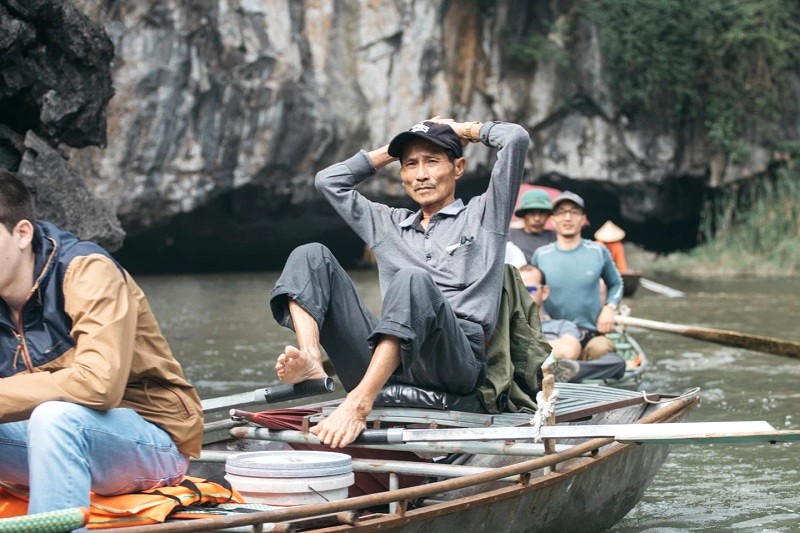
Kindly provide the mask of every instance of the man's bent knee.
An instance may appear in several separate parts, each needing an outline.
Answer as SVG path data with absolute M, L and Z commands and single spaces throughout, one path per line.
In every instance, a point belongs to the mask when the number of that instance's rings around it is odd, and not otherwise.
M 301 245 L 295 248 L 290 254 L 287 263 L 292 260 L 296 260 L 302 258 L 308 258 L 332 256 L 332 252 L 325 246 L 320 243 L 313 242 Z
M 69 402 L 59 401 L 49 401 L 41 404 L 33 410 L 29 419 L 28 430 L 28 436 L 30 444 L 47 442 L 51 446 L 65 438 L 78 440 L 77 436 L 83 434 L 77 430 L 90 424 L 87 418 L 92 415 L 92 410 L 84 406 Z
M 30 416 L 30 426 L 38 426 L 44 424 L 50 424 L 54 422 L 65 421 L 78 421 L 90 412 L 90 408 L 74 403 L 62 401 L 47 401 L 35 407 Z
M 609 338 L 604 335 L 597 335 L 589 341 L 583 349 L 581 355 L 581 359 L 588 361 L 594 360 L 602 356 L 607 353 L 615 351 L 615 345 Z
M 432 288 L 436 286 L 430 273 L 420 268 L 414 267 L 407 267 L 399 270 L 394 276 L 390 284 L 390 288 L 394 286 L 401 290 L 427 288 Z

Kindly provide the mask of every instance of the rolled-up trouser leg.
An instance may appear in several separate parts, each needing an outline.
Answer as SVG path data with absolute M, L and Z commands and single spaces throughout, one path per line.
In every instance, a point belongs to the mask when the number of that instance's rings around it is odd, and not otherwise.
M 401 366 L 392 378 L 394 382 L 407 383 L 462 394 L 470 392 L 480 385 L 485 377 L 486 359 L 483 330 L 479 324 L 457 318 L 449 303 L 426 271 L 416 268 L 407 268 L 399 270 L 387 288 L 382 307 L 382 316 L 379 323 L 370 336 L 370 344 L 375 345 L 382 335 L 391 335 L 401 339 Z
M 350 277 L 327 248 L 317 242 L 298 247 L 291 253 L 281 274 L 270 294 L 270 306 L 277 323 L 294 330 L 288 307 L 288 298 L 293 299 L 312 316 L 320 328 L 320 341 L 331 361 L 344 388 L 349 392 L 361 381 L 371 360 L 372 350 L 367 340 L 378 322 L 378 318 L 368 310 L 357 293 Z
M 570 380 L 572 382 L 578 382 L 585 379 L 619 379 L 624 375 L 626 367 L 625 360 L 615 352 L 610 352 L 590 361 L 579 361 L 580 369 L 577 375 Z

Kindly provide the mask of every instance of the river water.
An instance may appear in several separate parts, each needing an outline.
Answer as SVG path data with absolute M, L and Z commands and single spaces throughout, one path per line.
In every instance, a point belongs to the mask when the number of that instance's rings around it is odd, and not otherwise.
M 619 532 L 733 531 L 742 532 L 800 532 L 800 443 L 771 445 L 676 445 L 641 501 L 612 531 Z M 276 356 L 294 337 L 275 324 L 267 307 L 268 293 L 278 273 L 266 273 L 136 277 L 144 288 L 175 353 L 203 398 L 237 393 L 278 383 L 273 367 Z M 699 386 L 702 403 L 692 414 L 691 421 L 766 420 L 778 429 L 800 429 L 800 360 L 776 356 L 689 339 L 679 335 L 632 329 L 651 363 L 640 389 L 652 392 L 679 393 Z M 659 279 L 655 280 L 686 292 L 685 298 L 670 299 L 643 289 L 625 302 L 632 308 L 631 316 L 653 320 L 703 326 L 800 341 L 800 280 L 736 280 L 691 282 Z M 374 312 L 380 308 L 376 272 L 358 271 L 352 273 L 360 292 Z

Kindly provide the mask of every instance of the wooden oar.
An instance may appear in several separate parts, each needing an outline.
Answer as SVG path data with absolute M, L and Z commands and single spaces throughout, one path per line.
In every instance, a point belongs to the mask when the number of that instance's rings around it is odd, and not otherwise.
M 688 337 L 730 346 L 739 347 L 772 354 L 796 358 L 800 358 L 800 343 L 791 341 L 725 330 L 686 325 L 667 323 L 618 315 L 614 318 L 617 324 L 635 326 L 653 330 L 678 334 Z
M 685 293 L 676 289 L 660 284 L 648 279 L 644 278 L 640 278 L 640 285 L 645 288 L 652 291 L 663 295 L 672 298 L 677 298 L 685 296 Z
M 384 430 L 365 430 L 356 442 L 377 442 L 381 440 L 386 443 L 407 443 L 427 441 L 445 442 L 459 441 L 589 438 L 612 438 L 618 442 L 661 444 L 707 442 L 724 443 L 777 442 L 800 441 L 800 431 L 778 430 L 765 421 L 736 421 L 724 422 L 669 423 L 657 424 L 624 424 L 545 426 L 538 428 L 527 426 L 505 427 L 439 429 L 412 429 L 392 428 Z
M 235 407 L 242 407 L 262 403 L 275 403 L 333 392 L 335 388 L 334 380 L 329 377 L 310 380 L 295 384 L 283 384 L 222 397 L 208 399 L 201 402 L 204 414 L 225 410 Z
M 800 442 L 800 430 L 777 430 L 766 421 L 735 421 L 729 422 L 669 423 L 657 424 L 626 424 L 543 426 L 537 429 L 529 426 L 465 428 L 443 429 L 412 429 L 394 428 L 375 430 L 364 430 L 353 444 L 366 446 L 383 445 L 409 445 L 417 443 L 468 443 L 474 441 L 494 442 L 517 441 L 526 441 L 538 439 L 576 439 L 609 438 L 626 443 L 664 444 L 683 443 L 727 443 Z M 252 438 L 281 442 L 302 442 L 308 444 L 320 444 L 319 439 L 312 434 L 291 430 L 271 430 L 264 428 L 238 427 L 229 431 L 232 435 L 242 438 Z

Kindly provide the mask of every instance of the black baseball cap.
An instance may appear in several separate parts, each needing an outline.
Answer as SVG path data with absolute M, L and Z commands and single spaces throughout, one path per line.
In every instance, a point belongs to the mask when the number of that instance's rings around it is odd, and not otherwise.
M 402 155 L 404 147 L 409 141 L 420 139 L 430 142 L 440 147 L 450 156 L 457 158 L 462 157 L 463 153 L 462 145 L 460 139 L 453 129 L 449 125 L 428 121 L 424 121 L 414 125 L 407 131 L 401 133 L 394 137 L 390 143 L 388 149 L 388 154 L 393 157 L 400 158 Z

